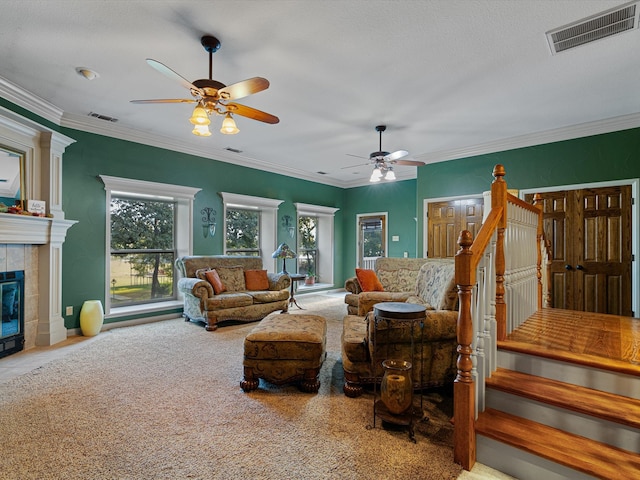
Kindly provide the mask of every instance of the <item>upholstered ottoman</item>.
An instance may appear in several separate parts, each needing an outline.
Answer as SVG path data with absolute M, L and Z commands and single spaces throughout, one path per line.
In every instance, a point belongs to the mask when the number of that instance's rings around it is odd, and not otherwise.
M 320 369 L 326 356 L 326 321 L 323 317 L 315 315 L 279 313 L 274 312 L 266 317 L 244 338 L 244 377 L 240 384 L 243 391 L 251 391 L 257 389 L 260 378 L 277 385 L 293 382 L 297 382 L 300 389 L 305 392 L 314 393 L 318 391 L 320 384 L 318 377 Z

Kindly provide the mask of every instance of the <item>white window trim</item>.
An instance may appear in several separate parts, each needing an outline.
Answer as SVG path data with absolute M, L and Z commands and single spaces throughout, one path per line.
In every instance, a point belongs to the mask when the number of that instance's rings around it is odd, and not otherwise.
M 384 217 L 385 227 L 385 252 L 384 256 L 388 258 L 389 246 L 389 241 L 388 234 L 389 230 L 388 226 L 389 218 L 388 212 L 375 212 L 369 213 L 356 214 L 356 223 L 355 227 L 356 231 L 356 262 L 357 264 L 360 257 L 360 253 L 361 245 L 359 244 L 361 232 L 360 231 L 360 222 L 362 218 L 379 216 Z M 364 268 L 362 265 L 358 265 L 359 268 Z
M 293 203 L 297 211 L 296 226 L 298 223 L 298 219 L 302 216 L 314 216 L 318 218 L 318 233 L 317 238 L 318 262 L 317 269 L 320 277 L 319 281 L 324 284 L 334 284 L 334 257 L 335 253 L 334 230 L 334 217 L 339 208 L 330 207 L 301 203 Z
M 277 215 L 279 206 L 284 200 L 266 198 L 225 192 L 220 192 L 224 204 L 223 221 L 223 230 L 225 237 L 224 242 L 226 242 L 226 218 L 227 208 L 239 208 L 260 211 L 260 251 L 263 267 L 271 272 L 276 272 L 276 260 L 270 256 L 277 249 L 277 229 L 278 231 Z
M 177 258 L 187 255 L 191 255 L 193 250 L 193 207 L 194 197 L 202 189 L 198 188 L 101 175 L 98 175 L 104 184 L 106 195 L 105 270 L 106 274 L 105 291 L 105 317 L 115 317 L 123 315 L 130 315 L 135 312 L 154 310 L 161 306 L 168 306 L 161 301 L 137 306 L 120 307 L 112 309 L 110 303 L 110 252 L 111 237 L 110 210 L 111 198 L 113 193 L 131 194 L 139 197 L 174 201 L 176 205 L 176 226 L 175 244 Z M 182 301 L 178 298 L 180 306 Z M 174 282 L 178 279 L 174 277 Z

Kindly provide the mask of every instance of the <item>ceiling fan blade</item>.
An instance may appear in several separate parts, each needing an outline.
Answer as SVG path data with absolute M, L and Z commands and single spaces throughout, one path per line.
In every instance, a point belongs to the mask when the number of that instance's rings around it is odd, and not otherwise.
M 194 99 L 150 99 L 146 100 L 131 100 L 130 103 L 142 104 L 165 103 L 195 103 L 198 101 Z
M 363 163 L 354 165 L 350 165 L 345 167 L 341 167 L 341 169 L 346 169 L 359 167 L 363 166 L 370 165 L 371 162 L 366 162 L 368 163 Z M 351 155 L 354 156 L 356 155 Z
M 271 124 L 275 124 L 279 123 L 279 118 L 275 116 L 270 114 L 241 104 L 230 103 L 225 105 L 225 106 L 230 113 L 235 114 L 256 120 Z
M 146 61 L 149 65 L 167 77 L 179 82 L 186 88 L 190 90 L 194 90 L 204 97 L 204 91 L 197 87 L 193 84 L 167 66 L 153 59 L 147 58 Z
M 367 159 L 367 157 L 360 156 L 358 155 L 350 154 L 346 154 L 346 155 L 354 157 L 363 159 Z
M 425 163 L 421 161 L 409 160 L 398 160 L 390 162 L 396 165 L 413 166 L 421 166 L 426 165 Z
M 270 85 L 267 79 L 260 77 L 253 77 L 227 86 L 220 89 L 218 92 L 221 98 L 227 100 L 233 100 L 247 96 L 267 89 Z
M 393 161 L 408 155 L 408 152 L 404 150 L 399 150 L 384 156 L 385 161 Z

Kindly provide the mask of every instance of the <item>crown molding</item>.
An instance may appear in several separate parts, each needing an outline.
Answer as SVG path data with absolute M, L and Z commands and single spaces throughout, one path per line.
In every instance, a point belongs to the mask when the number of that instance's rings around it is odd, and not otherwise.
M 194 147 L 179 139 L 165 137 L 120 126 L 90 117 L 66 113 L 61 109 L 41 98 L 0 77 L 0 96 L 13 103 L 57 125 L 64 127 L 188 154 L 292 177 L 317 183 L 343 188 L 349 188 L 370 185 L 366 180 L 345 181 L 328 178 L 319 179 L 317 175 L 295 169 L 218 149 Z M 416 155 L 413 157 L 428 164 L 487 154 L 601 134 L 640 127 L 640 113 L 636 113 L 544 131 L 453 149 Z M 416 179 L 417 174 L 412 172 L 396 173 L 398 180 Z
M 200 148 L 187 143 L 178 138 L 168 137 L 122 127 L 116 124 L 93 118 L 75 114 L 64 113 L 62 117 L 61 126 L 86 132 L 160 148 L 242 166 L 310 181 L 317 183 L 322 183 L 334 186 L 343 187 L 339 182 L 331 183 L 331 179 L 325 182 L 319 182 L 317 177 L 307 172 L 275 164 L 224 150 L 213 148 L 209 146 Z
M 414 156 L 415 159 L 428 163 L 435 163 L 457 159 L 489 154 L 504 151 L 591 136 L 640 127 L 640 113 L 626 115 L 549 130 L 513 137 L 461 148 L 423 154 Z
M 62 110 L 54 105 L 32 93 L 28 92 L 0 76 L 0 96 L 13 103 L 59 126 L 63 114 Z

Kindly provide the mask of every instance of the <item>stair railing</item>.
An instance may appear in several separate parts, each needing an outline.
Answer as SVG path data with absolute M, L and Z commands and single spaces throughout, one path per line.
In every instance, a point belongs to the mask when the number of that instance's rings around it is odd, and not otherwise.
M 469 231 L 462 231 L 459 238 L 460 248 L 455 257 L 456 277 L 459 298 L 457 375 L 454 384 L 454 460 L 468 471 L 474 466 L 476 453 L 475 422 L 477 414 L 485 409 L 485 380 L 497 369 L 497 344 L 542 306 L 545 254 L 541 205 L 532 206 L 508 193 L 504 179 L 505 171 L 503 165 L 495 165 L 493 172 L 494 180 L 491 186 L 491 209 L 474 240 Z

